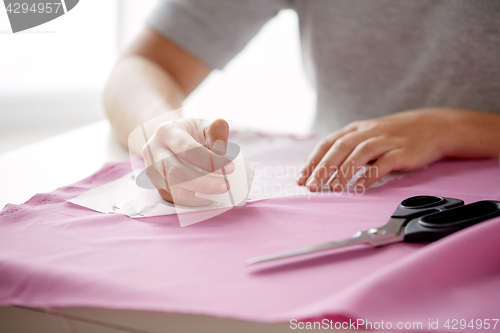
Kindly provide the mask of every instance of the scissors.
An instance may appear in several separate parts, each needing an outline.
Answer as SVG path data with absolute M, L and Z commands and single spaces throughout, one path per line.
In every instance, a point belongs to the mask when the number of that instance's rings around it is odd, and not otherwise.
M 376 247 L 403 241 L 408 242 L 432 242 L 451 234 L 457 231 L 500 215 L 500 201 L 486 200 L 464 205 L 464 201 L 459 199 L 436 196 L 423 195 L 411 197 L 402 201 L 384 226 L 363 231 L 359 231 L 352 237 L 345 239 L 297 249 L 250 259 L 246 261 L 247 265 L 328 250 L 361 244 L 366 244 Z

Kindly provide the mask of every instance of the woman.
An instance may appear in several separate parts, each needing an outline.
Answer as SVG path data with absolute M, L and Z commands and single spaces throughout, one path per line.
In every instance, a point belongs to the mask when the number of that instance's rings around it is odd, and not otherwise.
M 129 133 L 138 125 L 159 115 L 180 108 L 183 101 L 207 76 L 214 68 L 221 69 L 239 52 L 267 21 L 284 8 L 295 8 L 299 17 L 303 59 L 308 76 L 317 93 L 317 112 L 313 130 L 326 135 L 310 155 L 297 177 L 297 183 L 317 192 L 338 169 L 337 176 L 329 183 L 332 188 L 346 184 L 353 175 L 346 169 L 360 167 L 371 161 L 376 169 L 357 181 L 359 186 L 368 186 L 392 170 L 412 171 L 442 158 L 487 158 L 500 156 L 500 0 L 414 1 L 384 0 L 373 1 L 329 0 L 239 0 L 168 0 L 161 3 L 147 22 L 147 27 L 118 62 L 108 82 L 104 96 L 106 110 L 112 126 L 120 141 L 126 146 Z M 220 119 L 210 123 L 197 119 L 183 119 L 172 111 L 169 120 L 160 124 L 144 149 L 145 160 L 148 165 L 174 154 L 207 144 L 215 152 L 223 153 L 229 130 L 228 124 Z M 170 202 L 173 194 L 184 202 L 195 201 L 194 192 L 219 193 L 227 190 L 222 179 L 215 177 L 194 177 L 193 170 L 170 158 L 158 171 L 169 182 L 181 183 L 187 179 L 195 179 L 173 193 L 168 186 L 159 192 Z

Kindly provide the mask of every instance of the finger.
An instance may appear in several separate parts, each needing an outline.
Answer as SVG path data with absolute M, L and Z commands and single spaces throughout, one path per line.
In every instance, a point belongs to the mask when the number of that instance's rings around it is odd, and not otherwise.
M 158 189 L 158 192 L 162 198 L 163 199 L 166 201 L 173 203 L 173 199 L 171 195 L 168 191 L 162 189 Z
M 156 189 L 169 191 L 168 181 L 162 176 L 162 171 L 157 169 L 153 164 L 145 169 L 146 173 L 146 174 L 153 185 Z
M 156 146 L 153 142 L 149 142 L 142 148 L 142 154 L 145 162 L 146 170 L 145 168 L 146 174 L 154 186 L 158 189 L 168 189 L 168 185 L 166 179 L 163 175 L 165 174 L 165 166 L 169 167 L 170 163 L 182 164 L 182 162 L 176 158 L 176 156 L 168 149 L 162 148 L 155 148 L 153 151 L 152 146 Z
M 395 140 L 391 140 L 381 137 L 373 137 L 359 143 L 349 156 L 345 160 L 339 168 L 338 177 L 340 185 L 344 186 L 354 177 L 357 172 L 364 167 L 367 163 L 376 159 L 389 151 L 399 147 L 399 143 Z
M 226 153 L 228 139 L 229 133 L 229 125 L 225 120 L 221 119 L 218 119 L 206 124 L 204 128 L 205 137 L 207 145 L 211 150 L 220 155 L 225 155 Z
M 359 132 L 357 131 L 348 133 L 338 139 L 334 143 L 315 168 L 308 180 L 306 184 L 309 190 L 314 192 L 320 190 L 333 174 L 339 170 L 339 167 L 355 148 L 360 143 L 369 138 L 371 134 L 368 132 Z
M 177 186 L 192 191 L 207 194 L 219 194 L 227 192 L 229 188 L 229 186 L 225 179 L 221 176 L 211 175 L 204 174 L 186 166 L 175 159 L 171 159 L 165 160 L 155 163 L 156 168 L 159 169 L 162 176 L 168 182 L 167 186 L 161 184 L 163 190 L 167 187 Z
M 402 149 L 396 149 L 388 152 L 377 159 L 374 164 L 369 167 L 364 176 L 357 181 L 356 186 L 363 186 L 366 188 L 370 186 L 385 175 L 394 170 L 398 169 L 401 162 L 401 155 Z
M 220 169 L 224 166 L 226 173 L 230 173 L 234 172 L 234 164 L 227 158 L 217 154 L 213 154 L 204 146 L 195 140 L 185 129 L 170 122 L 160 126 L 148 143 L 152 151 L 156 162 L 158 157 L 163 158 L 163 156 L 156 156 L 166 147 L 180 159 L 185 161 L 190 164 L 203 170 L 210 172 L 217 172 L 221 173 Z
M 313 151 L 306 160 L 304 164 L 300 170 L 296 178 L 298 185 L 302 186 L 306 184 L 306 182 L 312 173 L 314 169 L 335 142 L 338 139 L 346 134 L 355 130 L 354 128 L 344 128 L 331 134 L 318 143 L 313 150 Z
M 221 176 L 211 176 L 191 168 L 185 165 L 172 154 L 170 156 L 147 167 L 146 172 L 147 176 L 154 186 L 158 189 L 168 190 L 169 186 L 175 185 L 189 190 L 206 194 L 218 194 L 227 192 L 228 188 L 226 180 Z M 161 154 L 165 156 L 169 154 Z
M 192 165 L 193 165 L 207 171 L 221 173 L 221 169 L 223 166 L 227 174 L 234 172 L 235 167 L 231 160 L 218 154 L 213 154 L 207 147 L 200 144 L 186 132 L 179 128 L 177 128 L 172 131 L 172 135 L 176 135 L 176 139 L 173 143 L 171 140 L 168 146 L 178 157 Z
M 198 206 L 205 206 L 209 205 L 213 203 L 212 201 L 196 197 L 194 192 L 178 187 L 173 187 L 171 192 L 164 190 L 157 190 L 162 198 L 167 201 L 173 203 L 177 205 L 189 206 L 193 207 Z

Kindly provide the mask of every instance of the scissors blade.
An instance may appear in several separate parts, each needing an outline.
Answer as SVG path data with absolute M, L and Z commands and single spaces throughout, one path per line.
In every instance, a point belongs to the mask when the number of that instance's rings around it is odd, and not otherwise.
M 252 258 L 246 261 L 246 265 L 251 265 L 257 263 L 270 261 L 312 253 L 322 251 L 340 248 L 360 244 L 368 244 L 375 247 L 401 241 L 405 238 L 403 234 L 405 219 L 403 218 L 391 218 L 386 225 L 381 227 L 358 232 L 352 237 L 341 240 L 315 245 L 263 256 Z

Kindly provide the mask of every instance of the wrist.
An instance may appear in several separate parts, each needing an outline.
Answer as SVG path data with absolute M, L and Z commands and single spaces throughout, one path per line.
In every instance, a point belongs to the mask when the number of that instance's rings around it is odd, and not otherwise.
M 498 157 L 500 152 L 500 115 L 484 112 L 456 109 L 448 109 L 442 114 L 447 118 L 445 122 L 445 144 L 443 147 L 443 157 L 458 158 L 485 158 Z
M 443 123 L 441 128 L 443 140 L 442 149 L 442 157 L 447 158 L 453 158 L 460 154 L 462 147 L 464 137 L 466 137 L 471 129 L 466 125 L 466 117 L 463 113 L 464 110 L 445 108 L 437 110 L 440 112 L 443 119 Z

